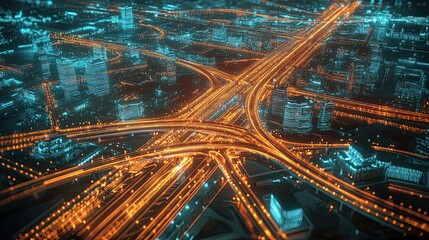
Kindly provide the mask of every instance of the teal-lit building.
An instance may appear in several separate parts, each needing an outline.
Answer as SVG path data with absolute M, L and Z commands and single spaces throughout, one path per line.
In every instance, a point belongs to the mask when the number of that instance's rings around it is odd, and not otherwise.
M 344 179 L 348 180 L 357 184 L 379 180 L 384 180 L 386 170 L 390 165 L 390 163 L 381 161 L 378 161 L 376 151 L 370 146 L 365 144 L 357 143 L 352 143 L 347 151 L 341 151 L 336 153 L 336 161 L 334 167 L 334 174 Z
M 284 232 L 301 227 L 303 221 L 304 213 L 302 208 L 294 197 L 293 195 L 283 194 L 270 194 L 270 205 L 269 209 L 271 215 L 282 231 Z

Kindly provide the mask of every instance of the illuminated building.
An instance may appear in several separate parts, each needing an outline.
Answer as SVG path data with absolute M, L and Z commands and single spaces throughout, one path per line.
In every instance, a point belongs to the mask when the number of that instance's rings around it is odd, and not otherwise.
M 64 91 L 65 98 L 67 101 L 77 97 L 79 95 L 78 84 L 76 77 L 76 74 L 73 60 L 63 58 L 56 61 L 61 87 Z
M 57 138 L 50 141 L 44 141 L 44 140 L 35 145 L 32 151 L 32 156 L 37 159 L 46 159 L 60 157 L 69 157 L 71 152 L 77 145 L 78 144 L 70 139 L 60 138 L 62 137 L 58 138 Z
M 277 87 L 273 89 L 272 94 L 272 104 L 271 113 L 275 116 L 279 117 L 283 117 L 284 113 L 284 108 L 287 98 L 287 87 Z
M 22 92 L 23 101 L 27 103 L 36 103 L 36 99 L 37 100 L 35 92 L 33 90 L 23 89 Z
M 349 180 L 358 184 L 371 181 L 378 180 L 384 180 L 386 168 L 390 166 L 390 163 L 388 163 L 377 160 L 377 156 L 375 150 L 367 144 L 354 143 L 349 146 L 348 151 L 341 151 L 336 153 L 337 161 L 335 162 L 334 171 L 335 174 L 345 179 Z
M 422 70 L 412 69 L 407 68 L 403 66 L 397 66 L 395 73 L 397 78 L 397 82 L 395 90 L 395 95 L 401 99 L 416 100 L 420 99 L 426 82 L 426 78 Z
M 107 57 L 106 48 L 104 45 L 93 46 L 93 58 L 94 60 L 98 60 L 107 61 Z
M 313 104 L 311 100 L 308 99 L 303 96 L 297 96 L 293 97 L 289 97 L 286 101 L 284 112 L 283 123 L 283 128 L 285 132 L 291 133 L 304 134 L 309 133 L 312 129 L 312 115 L 313 117 L 312 106 Z
M 378 44 L 375 44 L 375 45 L 372 50 L 372 52 L 370 64 L 368 68 L 368 78 L 366 82 L 366 88 L 370 90 L 368 91 L 371 92 L 375 87 L 376 82 L 378 81 L 379 73 L 378 74 L 381 64 L 381 52 L 380 48 Z
M 93 61 L 89 63 L 86 78 L 86 82 L 88 86 L 89 95 L 90 94 L 92 94 L 96 96 L 104 96 L 110 93 L 110 89 L 109 78 L 107 72 L 107 67 L 105 62 L 101 60 L 93 60 Z
M 127 101 L 121 100 L 117 102 L 118 112 L 119 120 L 124 121 L 133 119 L 137 119 L 142 117 L 144 112 L 144 106 L 142 101 Z
M 417 184 L 420 183 L 423 177 L 423 172 L 419 170 L 398 166 L 389 166 L 386 171 L 386 178 L 389 179 L 393 179 L 405 181 L 410 182 Z
M 166 70 L 165 74 L 161 77 L 161 81 L 169 85 L 172 85 L 176 83 L 176 57 L 174 53 L 175 52 L 170 52 L 167 54 L 167 58 L 165 60 Z
M 328 131 L 332 129 L 331 124 L 332 126 L 332 123 L 333 113 L 335 105 L 332 101 L 328 100 L 324 100 L 321 104 L 320 111 L 318 117 L 318 123 L 317 128 L 321 131 Z
M 39 58 L 40 65 L 43 77 L 46 79 L 50 77 L 51 76 L 50 67 L 50 62 L 47 56 L 45 55 L 41 55 Z
M 167 37 L 174 41 L 177 41 L 184 44 L 188 45 L 192 44 L 192 37 L 190 33 L 188 32 L 185 33 L 176 35 L 169 36 Z
M 37 33 L 33 38 L 33 50 L 34 52 L 42 55 L 42 54 L 51 53 L 53 50 L 51 41 L 50 37 L 49 32 L 45 31 L 44 31 Z
M 210 58 L 196 54 L 193 54 L 185 52 L 177 52 L 177 57 L 183 59 L 200 64 L 209 65 L 213 66 L 216 64 L 216 60 L 214 57 Z
M 0 89 L 12 87 L 17 87 L 22 85 L 23 83 L 23 82 L 14 78 L 11 78 L 7 79 L 1 79 L 0 82 Z
M 238 48 L 241 47 L 241 46 L 243 42 L 243 37 L 241 36 L 228 36 L 227 39 L 227 44 L 234 47 Z
M 205 30 L 198 30 L 193 33 L 192 32 L 191 39 L 194 41 L 205 42 L 209 39 L 210 33 L 208 29 L 203 29 Z
M 222 27 L 221 28 L 217 28 L 213 29 L 212 37 L 212 41 L 220 43 L 226 43 L 227 39 L 227 32 L 226 28 Z
M 353 79 L 352 92 L 353 94 L 357 94 L 361 92 L 366 78 L 366 69 L 364 65 L 360 62 L 356 62 L 353 69 Z
M 345 60 L 346 50 L 344 48 L 340 47 L 341 48 L 337 49 L 335 61 L 335 67 L 338 68 L 339 68 L 344 64 Z
M 133 65 L 137 65 L 142 64 L 142 60 L 140 56 L 140 51 L 135 48 L 131 47 L 129 48 L 128 49 L 128 55 Z
M 118 7 L 121 13 L 121 25 L 123 30 L 133 29 L 133 14 L 132 7 L 130 6 L 121 6 L 123 7 Z
M 275 194 L 277 195 L 271 194 L 270 197 L 270 202 L 269 206 L 270 210 L 269 210 L 271 215 L 282 231 L 285 232 L 289 230 L 301 227 L 303 219 L 304 214 L 303 209 L 299 205 L 295 198 L 290 196 L 292 193 L 288 194 Z
M 164 55 L 170 54 L 171 52 L 171 51 L 168 45 L 161 44 L 157 44 L 156 48 L 156 52 L 160 53 Z
M 324 83 L 323 79 L 319 76 L 315 74 L 312 74 L 309 79 L 306 88 L 307 90 L 315 92 L 323 92 L 324 87 Z
M 424 134 L 421 136 L 416 138 L 416 143 L 415 152 L 422 155 L 427 156 L 429 156 L 429 129 L 427 129 L 425 134 Z

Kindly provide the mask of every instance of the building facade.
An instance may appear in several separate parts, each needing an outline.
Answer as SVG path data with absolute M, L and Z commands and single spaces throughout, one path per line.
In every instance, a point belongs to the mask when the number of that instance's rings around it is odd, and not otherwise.
M 295 97 L 291 97 L 287 99 L 284 109 L 283 126 L 283 130 L 288 133 L 305 134 L 311 132 L 312 128 L 312 120 L 313 112 L 312 108 L 313 104 L 312 101 L 302 96 L 297 96 Z
M 78 84 L 76 76 L 75 68 L 73 60 L 69 59 L 62 58 L 57 60 L 57 66 L 59 78 L 61 86 L 61 87 L 64 91 L 64 96 L 66 101 L 68 101 L 74 99 L 80 94 L 78 88 Z
M 377 156 L 375 150 L 368 145 L 359 143 L 352 143 L 347 151 L 336 152 L 336 159 L 334 167 L 334 174 L 342 178 L 355 183 L 358 184 L 375 181 L 376 180 L 384 180 L 386 170 L 391 164 L 377 160 Z
M 333 113 L 335 105 L 332 101 L 328 100 L 324 100 L 321 104 L 320 109 L 320 111 L 318 115 L 318 123 L 317 127 L 319 130 L 320 131 L 328 131 L 332 129 L 332 125 Z
M 117 105 L 118 109 L 118 116 L 121 121 L 123 121 L 141 118 L 143 116 L 144 110 L 144 106 L 142 101 L 128 101 L 120 100 Z
M 97 96 L 104 96 L 110 93 L 110 87 L 109 78 L 107 73 L 107 69 L 106 62 L 105 62 L 101 60 L 94 60 L 89 63 L 86 78 L 88 89 L 89 94 Z
M 284 109 L 287 98 L 287 88 L 285 87 L 277 87 L 279 88 L 274 88 L 272 92 L 272 104 L 271 111 L 272 115 L 276 116 L 277 117 L 283 117 L 284 113 Z
M 118 8 L 120 10 L 121 16 L 121 26 L 123 30 L 133 29 L 134 26 L 132 6 L 123 6 Z
M 278 195 L 270 194 L 270 202 L 269 206 L 270 208 L 270 213 L 273 218 L 283 232 L 293 229 L 301 227 L 303 219 L 304 213 L 302 207 L 298 206 L 295 199 L 289 198 L 289 201 L 282 203 L 282 199 Z
M 98 60 L 107 61 L 107 55 L 106 46 L 103 45 L 93 46 L 93 60 Z
M 161 81 L 169 85 L 174 85 L 176 82 L 176 55 L 173 53 L 175 52 L 170 52 L 166 55 L 167 57 L 165 63 L 166 71 L 161 78 Z

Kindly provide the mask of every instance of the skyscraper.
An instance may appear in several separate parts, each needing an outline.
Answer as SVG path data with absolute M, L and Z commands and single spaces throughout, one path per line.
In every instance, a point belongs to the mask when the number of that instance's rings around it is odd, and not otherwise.
M 284 106 L 286 102 L 287 98 L 287 88 L 285 87 L 277 87 L 273 89 L 272 94 L 272 106 L 271 111 L 272 115 L 279 117 L 283 117 L 284 113 Z
M 104 45 L 98 45 L 93 47 L 93 58 L 94 60 L 98 60 L 107 61 L 107 57 L 106 48 Z
M 122 29 L 124 30 L 133 29 L 133 16 L 132 7 L 130 6 L 124 6 L 117 8 L 120 10 L 121 14 L 121 21 Z
M 49 78 L 51 76 L 50 67 L 50 62 L 47 56 L 45 55 L 41 55 L 39 58 L 39 60 L 43 77 L 45 79 Z
M 93 61 L 89 63 L 88 68 L 86 79 L 87 84 L 89 93 L 94 95 L 97 96 L 104 96 L 110 93 L 110 87 L 109 80 L 107 72 L 107 67 L 105 62 L 101 60 L 93 60 Z
M 332 118 L 335 104 L 332 101 L 328 100 L 324 100 L 321 104 L 320 111 L 318 117 L 318 129 L 321 131 L 328 131 L 332 129 L 331 124 L 332 126 Z
M 303 96 L 297 96 L 288 98 L 285 105 L 283 121 L 283 128 L 285 132 L 302 134 L 309 133 L 312 129 L 312 115 L 313 117 L 312 108 L 312 101 L 308 99 Z
M 76 74 L 73 60 L 64 58 L 63 58 L 56 60 L 61 88 L 64 90 L 65 98 L 67 101 L 71 100 L 79 95 L 78 84 L 76 77 Z
M 176 83 L 176 57 L 174 53 L 175 52 L 170 52 L 167 54 L 167 58 L 165 59 L 166 71 L 165 75 L 161 78 L 161 80 L 169 85 L 172 85 Z

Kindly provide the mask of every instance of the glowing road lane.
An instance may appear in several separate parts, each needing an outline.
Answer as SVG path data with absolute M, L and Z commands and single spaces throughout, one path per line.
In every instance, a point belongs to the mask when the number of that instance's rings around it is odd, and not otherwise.
M 78 128 L 58 129 L 56 133 L 48 133 L 38 136 L 23 137 L 19 136 L 11 141 L 12 140 L 3 140 L 0 145 L 8 145 L 0 148 L 0 150 L 6 151 L 26 147 L 44 139 L 51 139 L 63 136 L 81 141 L 90 140 L 96 140 L 100 138 L 116 136 L 120 136 L 158 131 L 164 131 L 172 129 L 179 129 L 199 132 L 211 134 L 217 134 L 221 136 L 231 137 L 234 139 L 247 139 L 250 143 L 258 140 L 245 129 L 237 126 L 206 121 L 200 121 L 181 119 L 165 119 L 147 119 L 132 121 L 93 125 Z

